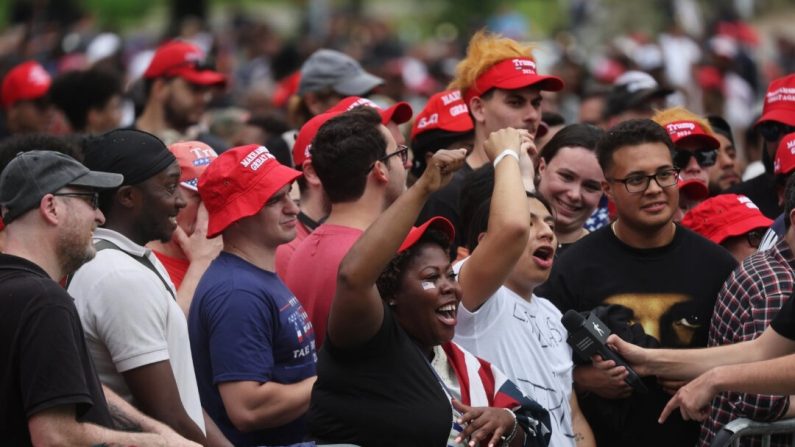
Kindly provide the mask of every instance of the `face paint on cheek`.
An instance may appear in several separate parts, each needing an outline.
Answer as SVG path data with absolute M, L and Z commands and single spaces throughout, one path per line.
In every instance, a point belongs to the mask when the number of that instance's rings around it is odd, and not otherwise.
M 422 280 L 421 285 L 424 290 L 435 289 L 436 287 L 434 283 L 429 281 L 423 281 Z

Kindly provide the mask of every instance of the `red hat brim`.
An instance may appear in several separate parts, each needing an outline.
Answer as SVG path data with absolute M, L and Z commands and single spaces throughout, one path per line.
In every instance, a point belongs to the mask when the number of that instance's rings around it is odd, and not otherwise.
M 447 219 L 441 216 L 435 216 L 430 219 L 418 227 L 412 227 L 405 239 L 398 249 L 398 253 L 405 251 L 417 243 L 426 231 L 430 228 L 441 231 L 449 237 L 452 242 L 455 236 L 455 230 L 453 224 Z

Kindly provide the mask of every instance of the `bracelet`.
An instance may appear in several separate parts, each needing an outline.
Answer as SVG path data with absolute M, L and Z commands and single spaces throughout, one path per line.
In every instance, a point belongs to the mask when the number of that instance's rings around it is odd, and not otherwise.
M 517 435 L 518 423 L 516 415 L 513 411 L 507 408 L 502 408 L 508 412 L 513 418 L 513 426 L 511 432 L 507 435 L 501 436 L 502 446 L 509 446 L 516 436 Z
M 519 161 L 519 157 L 515 151 L 511 149 L 505 149 L 494 159 L 493 166 L 496 168 L 499 163 L 507 156 L 510 156 L 517 160 L 517 164 Z

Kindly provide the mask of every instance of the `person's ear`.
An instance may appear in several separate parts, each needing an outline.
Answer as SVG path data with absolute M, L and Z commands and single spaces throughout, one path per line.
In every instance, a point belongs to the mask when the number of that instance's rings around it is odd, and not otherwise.
M 477 96 L 470 99 L 469 109 L 473 119 L 477 123 L 481 123 L 481 124 L 485 122 L 485 101 L 481 97 Z
M 487 232 L 480 232 L 477 238 L 478 244 L 480 244 L 487 234 Z
M 129 208 L 134 208 L 140 200 L 141 193 L 135 186 L 129 185 L 125 185 L 118 188 L 115 194 L 114 200 L 124 207 Z
M 305 159 L 302 165 L 302 170 L 305 180 L 307 184 L 312 185 L 318 187 L 322 186 L 322 184 L 313 165 L 312 164 L 311 159 Z
M 62 216 L 62 210 L 59 210 L 56 206 L 56 202 L 54 194 L 46 194 L 40 201 L 39 208 L 39 212 L 41 216 L 48 224 L 57 225 L 59 221 Z

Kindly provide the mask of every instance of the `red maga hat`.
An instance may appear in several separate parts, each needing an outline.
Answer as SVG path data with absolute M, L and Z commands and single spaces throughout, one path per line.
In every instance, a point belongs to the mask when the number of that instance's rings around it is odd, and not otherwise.
M 184 141 L 170 144 L 167 148 L 176 158 L 181 170 L 180 183 L 184 187 L 196 191 L 198 190 L 198 179 L 212 161 L 218 157 L 217 153 L 208 145 L 199 141 Z
M 236 221 L 256 214 L 277 191 L 300 176 L 300 172 L 280 164 L 266 147 L 253 144 L 228 149 L 210 164 L 201 176 L 198 183 L 199 192 L 209 214 L 207 237 L 211 238 L 219 234 Z
M 382 119 L 382 124 L 385 125 L 391 121 L 397 124 L 403 124 L 411 119 L 413 112 L 411 106 L 405 102 L 398 102 L 386 109 L 384 109 L 369 99 L 354 96 L 350 96 L 343 99 L 326 112 L 345 112 L 361 106 L 366 106 L 371 107 L 377 110 Z
M 704 129 L 698 122 L 689 120 L 681 120 L 665 124 L 664 126 L 675 146 L 685 146 L 689 149 L 696 148 L 701 150 L 706 149 L 718 149 L 721 143 L 711 134 Z
M 769 227 L 773 221 L 762 214 L 756 205 L 747 196 L 732 194 L 723 194 L 708 199 L 693 208 L 686 213 L 681 224 L 689 228 L 715 243 L 719 244 L 731 237 L 741 236 L 755 229 Z
M 530 86 L 534 86 L 544 91 L 558 91 L 563 89 L 564 85 L 563 81 L 558 77 L 538 74 L 535 61 L 526 57 L 518 57 L 500 61 L 488 69 L 478 77 L 474 84 L 463 92 L 465 104 L 468 104 L 473 97 L 481 95 L 494 88 L 513 90 Z
M 410 248 L 418 242 L 428 229 L 432 229 L 440 231 L 447 235 L 451 241 L 454 239 L 455 231 L 453 224 L 447 219 L 441 216 L 434 216 L 418 227 L 412 227 L 403 242 L 398 249 L 398 253 L 402 252 Z
M 774 175 L 786 174 L 784 175 L 791 173 L 795 168 L 795 132 L 786 135 L 782 138 L 777 149 L 774 161 Z
M 680 192 L 686 196 L 689 200 L 702 200 L 708 197 L 709 193 L 707 185 L 704 181 L 696 178 L 690 178 L 685 180 L 680 179 L 677 183 L 677 186 Z
M 47 72 L 37 61 L 28 61 L 14 67 L 7 73 L 2 82 L 2 103 L 3 107 L 7 108 L 19 101 L 28 100 L 35 100 L 45 96 L 49 89 L 52 82 L 51 76 Z
M 149 66 L 144 73 L 144 78 L 149 79 L 164 77 L 179 77 L 193 84 L 200 85 L 224 85 L 226 81 L 226 76 L 212 69 L 203 66 L 204 54 L 200 48 L 188 42 L 179 40 L 172 40 L 158 47 Z
M 293 163 L 296 169 L 301 169 L 304 161 L 312 158 L 310 153 L 312 143 L 319 130 L 320 127 L 332 118 L 343 113 L 338 111 L 336 112 L 328 112 L 317 115 L 309 120 L 300 128 L 293 146 Z
M 769 85 L 764 102 L 762 115 L 756 123 L 756 125 L 766 121 L 774 121 L 783 123 L 790 126 L 795 126 L 795 73 L 773 80 Z
M 418 113 L 413 124 L 410 136 L 412 140 L 419 134 L 433 130 L 441 130 L 453 133 L 464 133 L 472 131 L 474 128 L 467 105 L 463 101 L 461 94 L 459 90 L 450 90 L 437 93 L 430 97 L 425 107 Z

